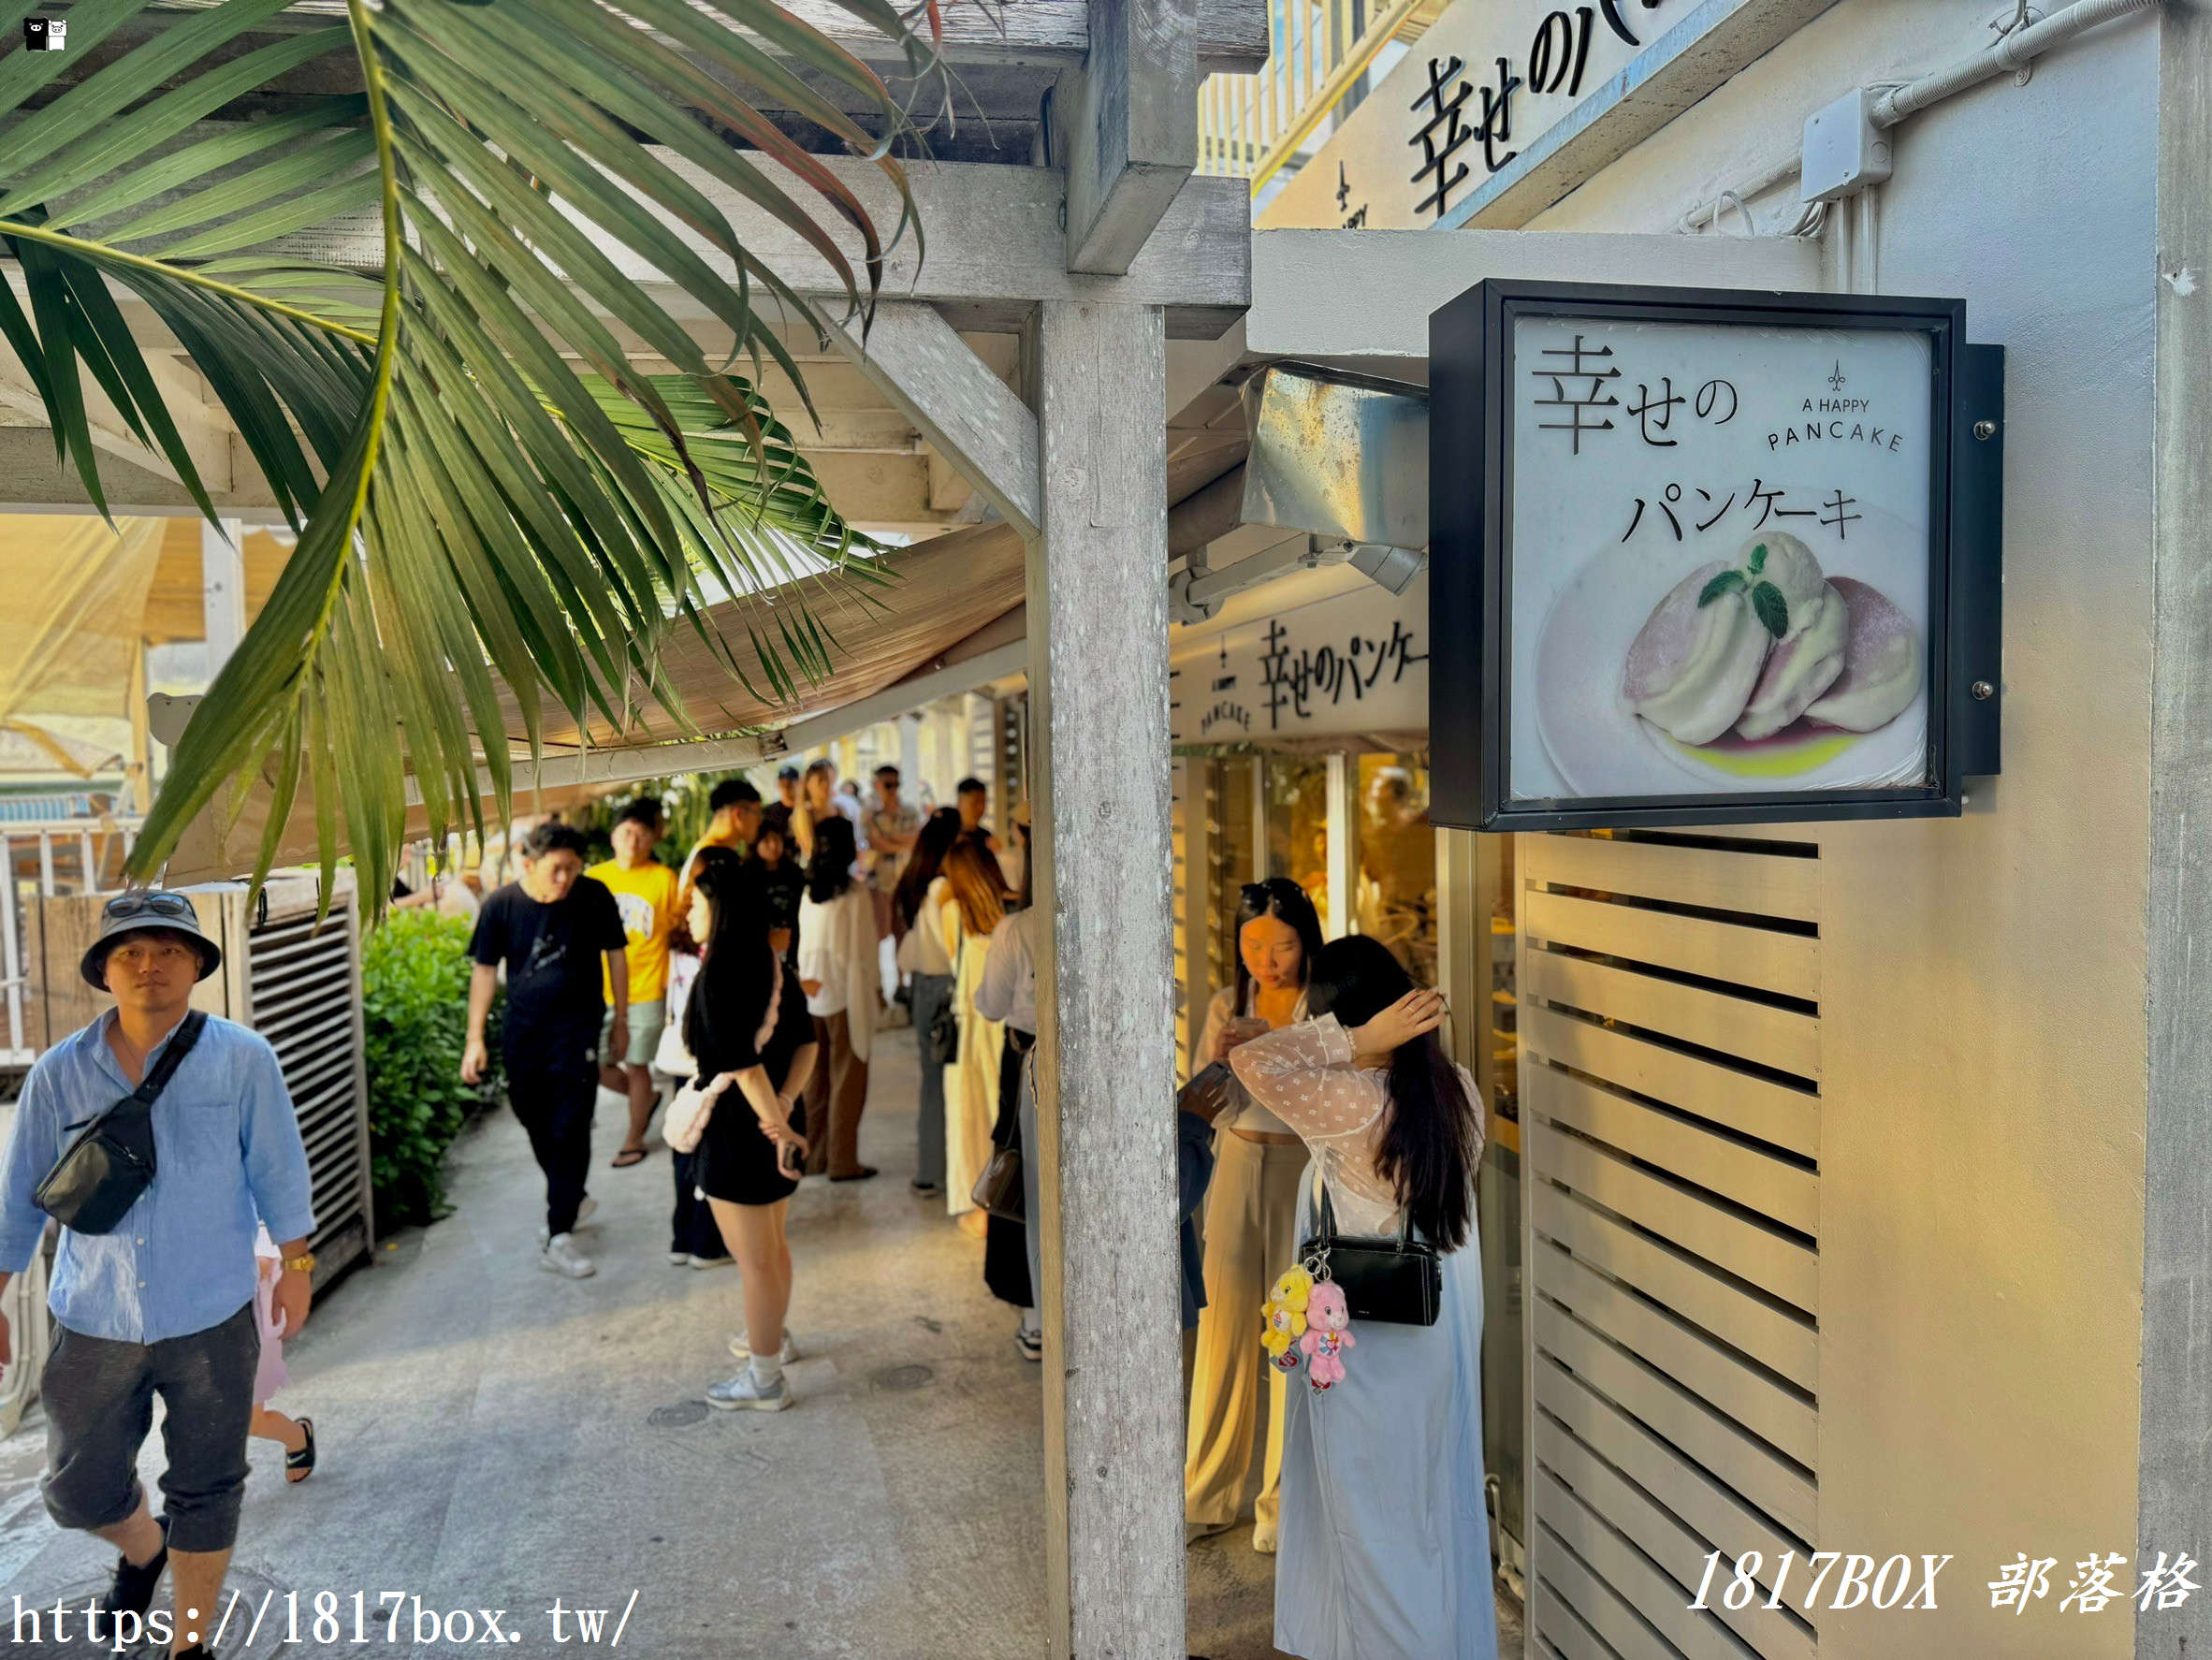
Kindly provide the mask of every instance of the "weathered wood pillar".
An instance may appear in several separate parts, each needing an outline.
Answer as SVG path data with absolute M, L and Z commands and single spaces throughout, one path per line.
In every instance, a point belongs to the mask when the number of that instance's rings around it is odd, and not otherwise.
M 1050 910 L 1053 949 L 1040 954 L 1040 1181 L 1044 1239 L 1041 1304 L 1045 1311 L 1047 1551 L 1054 1653 L 1093 1660 L 1180 1660 L 1184 1653 L 1183 1413 L 1180 1394 L 1169 770 L 1163 313 L 1154 307 L 1054 301 L 1041 306 L 1028 354 L 1041 429 L 1042 534 L 1029 546 L 1028 593 L 1038 902 Z

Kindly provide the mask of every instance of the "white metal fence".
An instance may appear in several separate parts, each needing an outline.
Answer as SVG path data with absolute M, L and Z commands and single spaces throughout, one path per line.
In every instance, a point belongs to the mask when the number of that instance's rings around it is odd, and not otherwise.
M 89 817 L 25 822 L 0 821 L 0 852 L 5 854 L 5 867 L 0 869 L 0 1067 L 28 1067 L 38 1054 L 31 1018 L 31 969 L 26 958 L 26 911 L 40 899 L 91 892 L 116 885 L 139 823 L 138 818 Z

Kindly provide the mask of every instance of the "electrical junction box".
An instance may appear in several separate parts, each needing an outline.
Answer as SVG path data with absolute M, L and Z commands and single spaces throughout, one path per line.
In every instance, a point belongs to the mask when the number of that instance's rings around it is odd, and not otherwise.
M 1874 126 L 1870 115 L 1876 95 L 1859 88 L 1814 113 L 1806 121 L 1803 137 L 1800 196 L 1805 203 L 1839 200 L 1892 175 L 1892 144 L 1887 135 Z

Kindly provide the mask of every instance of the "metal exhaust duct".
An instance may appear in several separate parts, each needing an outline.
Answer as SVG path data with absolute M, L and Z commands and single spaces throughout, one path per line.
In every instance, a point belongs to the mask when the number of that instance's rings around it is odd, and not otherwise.
M 1363 547 L 1417 556 L 1429 543 L 1428 397 L 1424 387 L 1294 362 L 1271 364 L 1245 383 L 1243 393 L 1251 452 L 1244 469 L 1243 522 L 1307 531 L 1321 541 L 1349 544 L 1354 563 L 1393 591 L 1401 591 L 1424 561 L 1379 551 L 1362 561 Z

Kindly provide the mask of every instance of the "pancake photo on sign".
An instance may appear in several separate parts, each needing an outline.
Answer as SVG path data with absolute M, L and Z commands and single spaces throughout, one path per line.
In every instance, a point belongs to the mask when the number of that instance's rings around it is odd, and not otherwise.
M 1647 558 L 1616 546 L 1593 560 L 1559 592 L 1540 633 L 1535 681 L 1536 722 L 1548 757 L 1570 790 L 1579 794 L 1834 788 L 1917 782 L 1927 767 L 1925 607 L 1902 559 L 1882 559 L 1878 545 L 1855 543 L 1846 556 L 1860 574 L 1827 570 L 1800 538 L 1776 531 L 1748 536 L 1730 558 L 1655 568 Z

